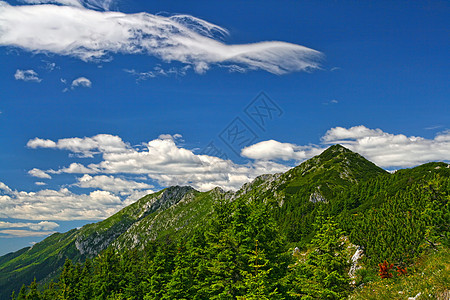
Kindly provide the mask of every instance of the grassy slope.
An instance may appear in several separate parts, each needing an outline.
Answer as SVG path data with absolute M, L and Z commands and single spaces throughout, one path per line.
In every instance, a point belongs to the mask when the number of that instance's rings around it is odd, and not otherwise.
M 361 288 L 357 288 L 352 294 L 350 299 L 372 300 L 397 299 L 408 299 L 408 297 L 414 297 L 420 293 L 416 300 L 425 299 L 433 299 L 446 300 L 450 299 L 450 249 L 444 248 L 439 251 L 431 250 L 421 256 L 412 267 L 408 269 L 408 275 L 399 277 L 395 276 L 392 278 L 382 279 L 377 276 L 376 279 L 366 284 Z

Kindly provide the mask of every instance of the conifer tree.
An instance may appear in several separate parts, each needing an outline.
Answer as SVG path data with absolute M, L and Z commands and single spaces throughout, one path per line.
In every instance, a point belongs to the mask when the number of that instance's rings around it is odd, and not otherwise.
M 17 300 L 25 300 L 27 295 L 27 289 L 25 285 L 26 284 L 23 284 L 16 299 Z
M 296 265 L 293 266 L 293 270 L 291 276 L 291 288 L 288 293 L 292 298 L 309 299 L 342 299 L 347 295 L 349 290 L 348 265 L 344 250 L 344 244 L 342 240 L 343 233 L 338 227 L 331 217 L 325 220 L 320 213 L 315 224 L 320 227 L 311 243 L 312 250 L 309 254 L 305 262 L 298 261 Z
M 38 292 L 37 287 L 36 278 L 34 278 L 33 282 L 30 284 L 28 288 L 29 290 L 28 294 L 26 298 L 28 300 L 40 300 L 41 298 L 39 291 Z
M 242 270 L 243 280 L 243 284 L 245 288 L 245 295 L 236 297 L 239 300 L 262 300 L 281 299 L 281 295 L 277 291 L 277 289 L 274 284 L 270 280 L 270 274 L 272 269 L 267 267 L 269 263 L 269 261 L 265 256 L 264 252 L 258 249 L 258 242 L 256 239 L 255 244 L 255 250 L 253 251 L 249 261 L 252 271 Z
M 59 278 L 59 287 L 61 292 L 60 297 L 61 295 L 61 299 L 68 300 L 76 299 L 76 280 L 74 272 L 75 272 L 75 269 L 70 259 L 66 259 L 62 272 Z

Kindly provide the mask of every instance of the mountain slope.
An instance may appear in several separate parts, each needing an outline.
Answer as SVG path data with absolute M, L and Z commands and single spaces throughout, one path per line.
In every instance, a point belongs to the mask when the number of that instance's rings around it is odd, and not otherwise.
M 26 248 L 0 257 L 0 299 L 6 299 L 13 289 L 17 290 L 22 284 L 31 282 L 35 276 L 38 281 L 53 278 L 67 258 L 77 261 L 82 261 L 88 257 L 93 257 L 109 246 L 117 250 L 137 248 L 142 249 L 147 242 L 157 239 L 172 240 L 189 235 L 194 229 L 206 224 L 208 217 L 212 212 L 214 202 L 221 200 L 232 201 L 239 198 L 250 201 L 261 201 L 272 205 L 272 211 L 290 241 L 306 241 L 312 232 L 311 225 L 318 208 L 325 206 L 331 212 L 336 213 L 344 207 L 355 208 L 362 207 L 367 203 L 375 203 L 366 199 L 356 199 L 359 186 L 376 183 L 377 178 L 393 178 L 393 183 L 400 182 L 397 187 L 394 183 L 392 190 L 399 188 L 407 181 L 433 176 L 438 172 L 448 177 L 449 165 L 442 163 L 432 163 L 412 169 L 403 170 L 391 175 L 359 155 L 339 145 L 335 145 L 330 147 L 321 154 L 282 174 L 264 175 L 257 177 L 253 182 L 246 184 L 236 192 L 226 192 L 218 188 L 205 192 L 199 192 L 190 187 L 171 187 L 144 197 L 105 220 L 63 233 L 56 233 L 31 248 Z
M 14 253 L 8 254 L 0 258 L 0 299 L 5 299 L 12 290 L 17 290 L 25 282 L 29 282 L 35 278 L 39 281 L 51 278 L 56 270 L 60 269 L 67 258 L 77 261 L 82 261 L 86 258 L 94 256 L 107 247 L 133 224 L 147 216 L 166 209 L 183 200 L 188 195 L 199 193 L 190 187 L 171 187 L 156 193 L 148 195 L 110 217 L 100 222 L 86 225 L 79 229 L 74 229 L 64 233 L 56 233 L 31 247 L 25 248 Z

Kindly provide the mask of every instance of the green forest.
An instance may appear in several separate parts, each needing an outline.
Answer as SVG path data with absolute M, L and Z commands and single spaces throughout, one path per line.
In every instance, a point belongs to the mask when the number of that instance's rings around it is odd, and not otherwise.
M 274 190 L 284 191 L 282 204 L 272 189 L 262 189 L 256 180 L 246 193 L 237 193 L 235 198 L 225 197 L 216 199 L 212 204 L 211 212 L 196 224 L 202 224 L 176 234 L 170 233 L 145 243 L 142 248 L 117 249 L 111 245 L 96 255 L 83 259 L 66 259 L 64 265 L 48 280 L 33 280 L 12 293 L 10 299 L 348 299 L 404 299 L 418 295 L 419 299 L 448 299 L 450 283 L 449 256 L 450 230 L 450 169 L 446 163 L 431 163 L 411 169 L 399 170 L 392 174 L 379 170 L 363 161 L 352 158 L 353 153 L 345 153 L 346 158 L 362 168 L 352 168 L 351 178 L 346 181 L 332 173 L 341 162 L 339 156 L 327 157 L 328 152 L 282 175 L 293 180 L 281 180 Z M 311 192 L 319 190 L 322 197 L 321 201 L 311 201 Z M 352 261 L 352 256 L 358 248 L 364 253 L 358 261 Z M 352 266 L 354 274 L 348 274 Z M 309 171 L 313 176 L 305 176 Z

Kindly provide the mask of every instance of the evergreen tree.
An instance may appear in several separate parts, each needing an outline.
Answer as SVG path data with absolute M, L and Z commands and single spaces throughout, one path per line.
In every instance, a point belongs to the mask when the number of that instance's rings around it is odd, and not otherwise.
M 26 298 L 28 300 L 40 300 L 41 298 L 41 296 L 37 288 L 36 278 L 34 278 L 33 282 L 29 285 L 28 290 L 29 288 L 29 292 Z
M 426 184 L 425 189 L 425 196 L 426 206 L 421 215 L 426 223 L 426 227 L 425 240 L 434 248 L 436 248 L 436 244 L 440 243 L 448 247 L 450 246 L 450 191 L 450 180 L 436 177 Z
M 25 300 L 27 295 L 27 289 L 25 285 L 26 284 L 23 284 L 16 299 L 17 300 Z
M 312 250 L 308 255 L 305 262 L 299 261 L 292 267 L 293 271 L 290 275 L 291 279 L 291 288 L 288 293 L 292 298 L 309 299 L 341 299 L 346 297 L 349 291 L 348 264 L 342 239 L 343 233 L 332 218 L 324 219 L 320 214 L 317 219 L 316 226 L 321 226 L 311 242 Z
M 246 290 L 244 295 L 236 297 L 239 300 L 262 300 L 281 299 L 281 295 L 277 291 L 277 289 L 273 283 L 270 279 L 270 273 L 273 269 L 268 268 L 269 260 L 265 258 L 264 252 L 258 249 L 258 242 L 256 239 L 255 244 L 255 250 L 253 251 L 249 261 L 250 265 L 249 266 L 254 270 L 249 272 L 249 271 L 242 270 L 243 280 L 243 284 Z
M 92 261 L 89 259 L 87 259 L 84 264 L 81 272 L 80 279 L 79 292 L 78 299 L 83 300 L 88 300 L 92 299 L 93 294 L 92 285 L 92 278 L 93 274 L 92 269 Z
M 150 262 L 145 284 L 146 296 L 145 294 L 144 299 L 162 299 L 165 293 L 165 287 L 170 279 L 170 275 L 173 269 L 173 263 L 174 253 L 173 246 L 169 245 L 166 245 L 159 248 L 151 262 Z
M 93 287 L 94 295 L 101 299 L 105 299 L 115 291 L 119 285 L 120 277 L 118 270 L 119 263 L 119 259 L 112 248 L 107 248 L 96 258 L 95 262 L 94 278 Z

